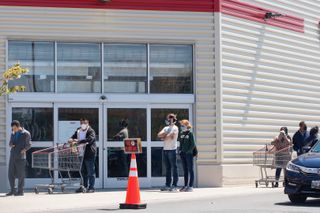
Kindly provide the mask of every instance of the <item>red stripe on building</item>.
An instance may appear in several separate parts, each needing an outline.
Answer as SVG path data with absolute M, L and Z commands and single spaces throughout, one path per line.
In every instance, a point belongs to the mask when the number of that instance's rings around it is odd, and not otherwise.
M 215 11 L 214 6 L 215 2 L 220 0 L 111 0 L 111 2 L 103 3 L 98 0 L 0 0 L 0 5 L 7 6 L 25 6 L 48 7 L 53 7 L 76 8 L 85 8 L 108 9 L 116 9 L 139 10 L 145 10 L 168 11 L 178 11 L 201 12 L 210 12 Z
M 254 5 L 238 1 L 239 0 L 222 0 L 222 7 L 221 11 L 225 14 L 245 19 L 258 22 L 265 24 L 300 32 L 304 32 L 304 19 L 290 15 L 284 14 L 277 11 L 270 10 L 265 8 L 258 7 Z M 282 14 L 283 16 L 264 20 L 265 15 L 267 12 L 278 13 Z
M 103 3 L 98 0 L 0 0 L 0 5 L 5 6 L 21 6 L 44 7 L 78 8 L 114 9 L 137 10 L 169 11 L 201 12 L 219 12 L 221 11 L 225 14 L 261 23 L 299 32 L 304 32 L 304 19 L 290 15 L 282 14 L 286 16 L 265 20 L 264 17 L 267 12 L 272 12 L 277 13 L 277 11 L 273 11 L 268 9 L 259 7 L 252 4 L 245 3 L 238 0 L 111 0 L 111 2 Z

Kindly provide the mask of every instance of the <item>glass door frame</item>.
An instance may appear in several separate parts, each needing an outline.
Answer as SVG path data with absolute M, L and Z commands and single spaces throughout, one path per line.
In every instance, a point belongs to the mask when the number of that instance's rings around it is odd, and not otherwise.
M 7 128 L 8 128 L 6 132 L 11 132 L 11 124 L 10 126 L 12 119 L 12 109 L 15 108 L 48 108 L 53 109 L 53 126 L 54 124 L 54 113 L 55 115 L 53 104 L 51 103 L 7 103 L 7 107 L 6 124 Z M 51 182 L 51 178 L 26 178 L 25 180 L 25 184 L 26 188 L 34 188 L 35 185 L 40 184 L 47 184 Z M 56 129 L 55 126 L 54 125 L 53 139 L 53 141 L 32 141 L 32 148 L 36 147 L 37 148 L 45 148 L 53 146 L 55 142 L 55 133 Z M 9 147 L 8 149 L 8 145 L 6 142 L 6 156 L 7 168 L 9 167 L 10 149 Z M 7 141 L 9 142 L 10 140 L 10 134 L 6 134 Z M 57 176 L 56 174 L 55 177 Z
M 152 134 L 151 121 L 152 123 L 151 110 L 154 109 L 189 109 L 189 118 L 192 124 L 193 122 L 193 110 L 192 104 L 153 104 L 147 103 L 135 104 L 131 102 L 126 103 L 120 102 L 118 103 L 104 103 L 103 106 L 104 113 L 105 118 L 103 118 L 104 122 L 104 140 L 104 160 L 104 173 L 103 184 L 104 188 L 123 188 L 127 186 L 127 178 L 108 178 L 108 148 L 113 147 L 123 147 L 123 142 L 108 141 L 107 122 L 108 121 L 107 114 L 107 109 L 130 109 L 139 108 L 146 109 L 147 117 L 146 116 L 147 128 L 147 140 L 142 142 L 142 147 L 145 147 L 147 150 L 147 177 L 139 177 L 140 186 L 143 188 L 147 188 L 159 186 L 163 186 L 165 182 L 165 177 L 152 177 L 152 157 L 151 152 L 153 147 L 163 147 L 163 141 L 152 141 Z
M 99 176 L 96 180 L 95 184 L 95 188 L 102 188 L 103 186 L 103 160 L 102 162 L 103 156 L 103 142 L 102 144 L 103 138 L 103 123 L 101 118 L 103 114 L 102 109 L 102 104 L 100 103 L 55 103 L 54 106 L 54 120 L 55 132 L 54 130 L 55 136 L 54 134 L 55 143 L 58 143 L 59 137 L 59 126 L 58 128 L 59 122 L 59 109 L 62 108 L 73 108 L 84 109 L 82 108 L 98 109 L 98 119 L 99 133 L 98 138 L 99 136 L 99 141 L 96 141 L 97 145 L 97 148 L 99 148 Z M 73 134 L 71 131 L 70 136 Z

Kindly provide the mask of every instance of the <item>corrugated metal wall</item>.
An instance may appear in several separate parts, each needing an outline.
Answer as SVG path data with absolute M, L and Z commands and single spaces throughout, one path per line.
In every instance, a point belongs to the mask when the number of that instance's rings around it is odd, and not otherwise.
M 213 13 L 171 12 L 112 10 L 76 9 L 24 7 L 5 7 L 0 7 L 0 45 L 3 44 L 5 38 L 11 39 L 44 40 L 65 40 L 98 41 L 124 41 L 159 42 L 163 41 L 177 43 L 182 42 L 195 43 L 195 66 L 197 71 L 196 78 L 196 95 L 197 103 L 195 107 L 197 124 L 196 131 L 200 154 L 199 158 L 199 162 L 211 162 L 216 160 L 215 110 L 214 57 L 214 22 Z M 4 61 L 4 49 L 0 46 L 0 60 Z M 2 112 L 4 105 L 0 105 Z M 3 156 L 3 148 L 0 152 Z M 5 125 L 2 121 L 0 125 Z
M 301 0 L 297 1 L 285 0 L 242 0 L 245 2 L 266 8 L 300 17 L 305 19 L 305 33 L 300 33 L 238 18 L 227 15 L 222 15 L 223 89 L 223 118 L 224 126 L 223 155 L 225 164 L 248 164 L 252 162 L 252 152 L 264 144 L 269 143 L 276 134 L 280 126 L 288 126 L 290 131 L 291 135 L 297 130 L 298 122 L 303 119 L 310 125 L 320 124 L 320 107 L 319 103 L 320 91 L 320 42 L 319 38 L 320 0 Z
M 6 165 L 6 155 L 5 157 L 6 149 L 6 145 L 8 145 L 6 142 L 6 101 L 5 97 L 0 97 L 0 166 L 5 165 Z M 6 42 L 4 38 L 5 37 L 0 36 L 0 76 L 2 76 L 2 74 L 5 69 L 6 65 L 5 66 L 6 47 Z

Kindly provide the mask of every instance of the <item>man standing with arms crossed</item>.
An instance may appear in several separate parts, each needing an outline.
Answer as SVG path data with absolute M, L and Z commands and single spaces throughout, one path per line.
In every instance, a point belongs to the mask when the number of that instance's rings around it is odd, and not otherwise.
M 30 149 L 31 145 L 31 137 L 29 132 L 23 128 L 21 126 L 19 121 L 14 120 L 11 124 L 12 130 L 9 146 L 11 147 L 9 165 L 8 175 L 11 191 L 5 195 L 10 196 L 14 195 L 17 196 L 23 196 L 24 194 L 25 171 L 26 163 L 26 152 Z M 15 179 L 18 178 L 18 192 L 16 192 L 15 187 Z
M 163 191 L 170 191 L 175 192 L 177 191 L 178 175 L 177 160 L 176 156 L 177 152 L 177 142 L 179 130 L 177 126 L 175 124 L 177 120 L 176 115 L 172 114 L 168 114 L 166 120 L 165 119 L 166 126 L 158 133 L 158 137 L 164 141 L 163 154 L 164 161 L 166 168 L 166 183 L 165 187 L 160 190 Z M 173 182 L 172 180 L 173 177 Z

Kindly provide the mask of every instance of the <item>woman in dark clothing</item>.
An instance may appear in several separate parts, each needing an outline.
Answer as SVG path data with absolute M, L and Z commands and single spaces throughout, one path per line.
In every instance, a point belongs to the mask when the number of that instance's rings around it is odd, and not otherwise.
M 291 156 L 289 148 L 291 145 L 291 138 L 288 134 L 288 130 L 287 127 L 282 127 L 281 126 L 279 135 L 273 140 L 271 144 L 275 146 L 274 147 L 271 151 L 275 151 L 276 152 L 275 157 L 276 172 L 275 176 L 277 183 L 276 181 L 275 187 L 278 187 L 278 181 L 279 181 L 282 169 L 282 168 L 286 167 L 287 163 L 291 160 Z
M 319 128 L 320 127 L 316 126 L 314 127 L 310 130 L 310 134 L 308 138 L 306 139 L 304 143 L 304 147 L 305 149 L 302 150 L 307 150 L 311 149 L 318 141 L 318 136 Z
M 192 192 L 193 190 L 194 178 L 194 150 L 196 146 L 195 143 L 194 136 L 191 130 L 192 126 L 188 120 L 183 120 L 180 122 L 181 126 L 180 147 L 180 154 L 184 172 L 184 186 L 179 190 L 182 192 Z

